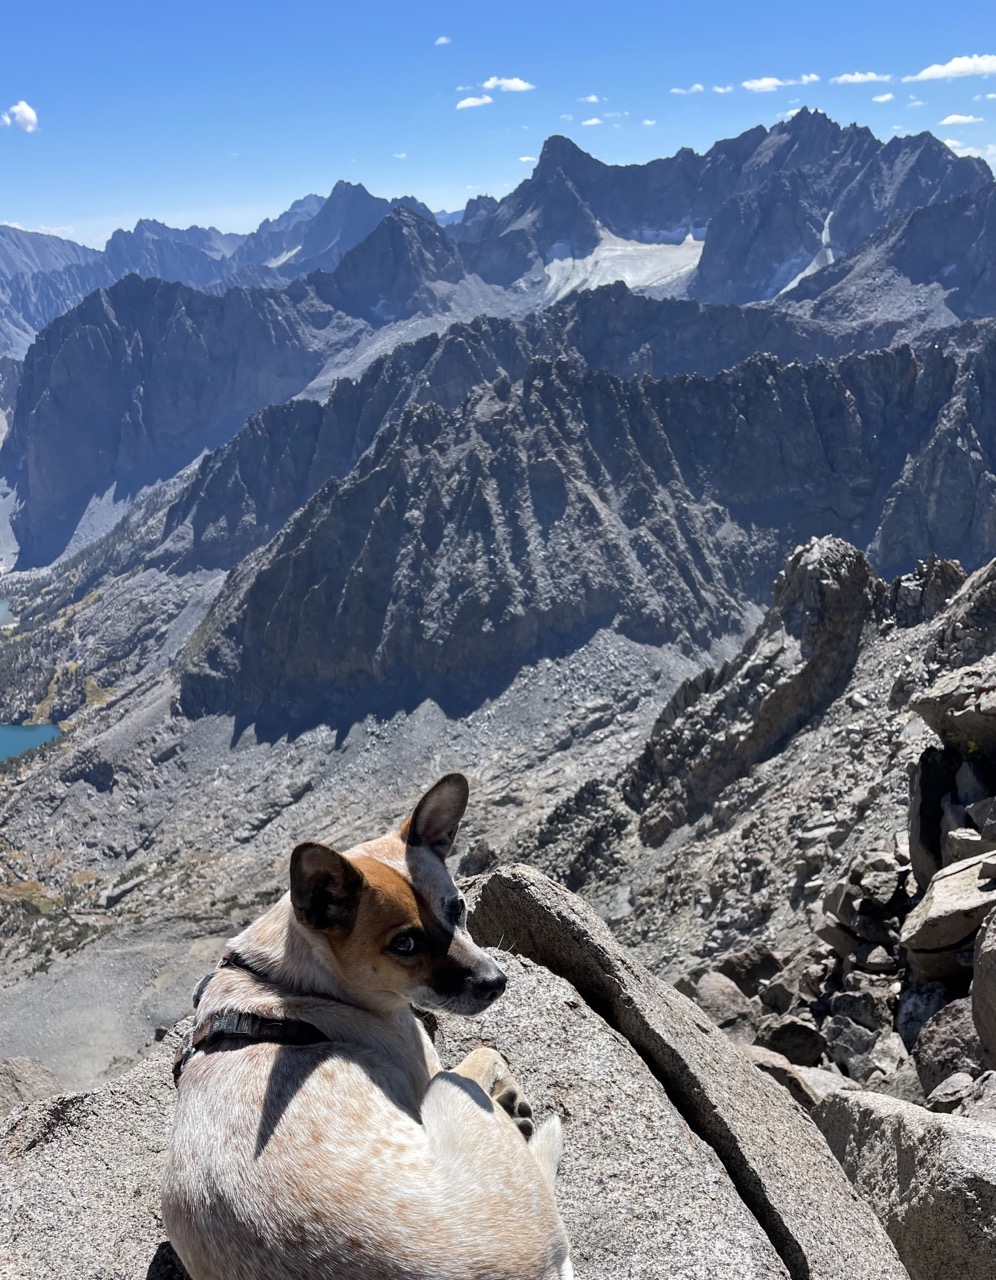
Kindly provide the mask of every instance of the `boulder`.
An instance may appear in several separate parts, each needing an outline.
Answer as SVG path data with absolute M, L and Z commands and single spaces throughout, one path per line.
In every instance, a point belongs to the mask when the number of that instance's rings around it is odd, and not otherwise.
M 979 854 L 990 853 L 996 849 L 996 840 L 982 834 L 973 828 L 958 827 L 945 834 L 942 845 L 942 866 L 947 867 L 955 863 L 977 858 Z
M 748 999 L 734 981 L 722 973 L 706 971 L 687 993 L 722 1031 L 735 1043 L 748 1044 L 753 1042 L 760 1017 L 756 1002 Z
M 989 1069 L 996 1068 L 996 920 L 990 916 L 979 930 L 975 945 L 973 980 L 971 993 L 973 1021 L 981 1043 L 983 1065 Z
M 826 1047 L 826 1041 L 823 1034 L 810 1018 L 789 1015 L 785 1016 L 769 1016 L 763 1020 L 756 1036 L 757 1044 L 785 1057 L 791 1062 L 804 1066 L 816 1066 L 821 1060 Z
M 941 1083 L 956 1073 L 966 1073 L 973 1079 L 983 1071 L 981 1046 L 972 1018 L 971 1001 L 967 998 L 951 1001 L 930 1018 L 923 1026 L 912 1051 L 918 1074 L 925 1093 L 930 1096 Z
M 718 1154 L 743 1199 L 766 1230 L 792 1275 L 806 1275 L 812 1280 L 875 1275 L 877 1280 L 906 1275 L 872 1214 L 853 1195 L 819 1139 L 788 1095 L 759 1073 L 687 999 L 649 973 L 623 950 L 606 927 L 579 899 L 529 867 L 509 865 L 469 887 L 470 926 L 479 942 L 504 945 L 565 977 L 592 1008 L 631 1044 L 693 1129 Z M 644 1274 L 656 1276 L 677 1269 L 663 1256 Z M 738 1273 L 728 1263 L 717 1274 Z M 620 1277 L 618 1261 L 612 1275 Z
M 902 945 L 913 950 L 932 950 L 950 947 L 970 937 L 981 924 L 996 903 L 996 880 L 979 874 L 987 860 L 984 852 L 942 869 L 934 875 L 922 900 L 910 913 L 905 922 L 901 936 Z
M 568 982 L 523 957 L 502 957 L 510 981 L 506 994 L 476 1020 L 438 1014 L 437 1048 L 444 1063 L 455 1063 L 483 1040 L 504 1053 L 538 1117 L 556 1111 L 565 1118 L 565 1153 L 558 1182 L 558 1203 L 570 1234 L 574 1267 L 580 1276 L 618 1277 L 625 1258 L 626 1274 L 649 1278 L 679 1266 L 704 1279 L 721 1273 L 735 1258 L 737 1267 L 780 1280 L 788 1274 L 764 1230 L 743 1201 L 715 1151 L 689 1125 L 628 1041 L 608 1027 Z
M 811 1114 L 862 1200 L 873 1206 L 914 1280 L 991 1280 L 996 1271 L 996 1130 L 960 1117 L 937 1114 L 881 1094 L 864 1091 L 832 1093 Z M 871 1264 L 856 1272 L 857 1276 L 878 1276 Z
M 956 748 L 965 760 L 996 755 L 996 656 L 990 654 L 980 658 L 978 662 L 942 674 L 919 696 L 910 701 L 911 708 L 935 731 L 945 744 Z
M 971 1089 L 965 1094 L 955 1113 L 985 1123 L 996 1124 L 996 1071 L 987 1071 L 971 1083 Z
M 825 1021 L 823 1029 L 826 1038 L 827 1054 L 850 1078 L 865 1082 L 875 1073 L 890 1076 L 908 1056 L 899 1034 L 890 1030 L 873 1030 L 841 1014 L 835 1014 Z
M 741 951 L 728 953 L 716 966 L 718 972 L 732 979 L 746 996 L 751 997 L 758 995 L 761 987 L 775 977 L 783 967 L 783 958 L 762 942 L 754 941 Z
M 907 1049 L 912 1049 L 923 1025 L 947 1003 L 951 996 L 942 982 L 931 982 L 909 987 L 900 994 L 896 1022 L 897 1029 Z
M 926 1099 L 926 1107 L 929 1111 L 949 1114 L 959 1111 L 963 1102 L 973 1094 L 974 1081 L 971 1075 L 966 1072 L 956 1072 L 939 1083 L 929 1094 Z
M 860 1087 L 857 1083 L 836 1072 L 817 1067 L 809 1068 L 796 1065 L 782 1055 L 758 1045 L 750 1045 L 744 1051 L 757 1068 L 773 1078 L 806 1110 L 810 1110 L 828 1094 L 839 1089 L 855 1089 Z
M 36 1059 L 23 1057 L 0 1060 L 0 1120 L 13 1109 L 23 1103 L 40 1099 L 58 1093 L 61 1087 L 60 1081 L 53 1071 Z

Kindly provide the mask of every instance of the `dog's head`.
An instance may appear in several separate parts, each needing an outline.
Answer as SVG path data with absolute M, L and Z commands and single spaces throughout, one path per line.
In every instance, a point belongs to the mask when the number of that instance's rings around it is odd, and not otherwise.
M 303 928 L 324 938 L 346 991 L 361 1003 L 390 1004 L 396 1002 L 470 1015 L 480 1012 L 502 994 L 507 980 L 498 965 L 472 941 L 466 928 L 466 906 L 445 866 L 468 800 L 468 783 L 461 774 L 447 774 L 425 794 L 397 832 L 340 853 L 325 844 L 301 843 L 291 855 L 290 894 L 295 917 Z

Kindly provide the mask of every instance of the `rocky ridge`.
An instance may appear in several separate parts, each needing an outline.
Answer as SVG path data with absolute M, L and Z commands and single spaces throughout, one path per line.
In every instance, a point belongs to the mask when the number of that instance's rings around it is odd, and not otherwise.
M 803 368 L 759 358 L 715 378 L 623 381 L 564 362 L 534 361 L 516 385 L 502 378 L 449 413 L 433 403 L 403 406 L 345 478 L 332 478 L 309 497 L 301 482 L 290 496 L 305 503 L 274 540 L 235 570 L 183 662 L 181 701 L 188 715 L 223 711 L 278 733 L 310 715 L 352 716 L 346 689 L 361 705 L 410 706 L 427 694 L 442 700 L 452 672 L 444 655 L 460 639 L 459 685 L 468 698 L 484 696 L 483 676 L 499 681 L 547 647 L 607 626 L 643 643 L 703 644 L 708 628 L 733 625 L 725 601 L 762 598 L 766 582 L 792 545 L 815 532 L 843 533 L 869 546 L 887 571 L 932 545 L 973 565 L 995 550 L 986 517 L 991 452 L 984 406 L 994 348 L 990 343 L 960 364 L 932 349 L 920 361 L 907 349 Z M 969 494 L 969 502 L 934 503 L 944 487 Z M 370 556 L 380 565 L 378 593 L 371 592 Z M 289 593 L 315 615 L 282 607 Z M 931 489 L 909 482 L 929 469 Z M 958 528 L 928 527 L 942 517 Z M 297 471 L 303 483 L 313 483 L 313 471 Z M 315 441 L 313 413 L 306 439 Z M 581 554 L 575 537 L 587 530 Z M 694 579 L 680 565 L 696 564 Z

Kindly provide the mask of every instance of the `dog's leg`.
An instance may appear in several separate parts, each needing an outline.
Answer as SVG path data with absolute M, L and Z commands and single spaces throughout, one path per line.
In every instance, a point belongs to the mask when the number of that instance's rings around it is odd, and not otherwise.
M 500 1107 L 507 1113 L 527 1140 L 532 1136 L 534 1128 L 532 1117 L 532 1108 L 522 1093 L 505 1060 L 496 1050 L 482 1047 L 471 1052 L 455 1070 L 459 1074 L 476 1081 L 493 1100 Z

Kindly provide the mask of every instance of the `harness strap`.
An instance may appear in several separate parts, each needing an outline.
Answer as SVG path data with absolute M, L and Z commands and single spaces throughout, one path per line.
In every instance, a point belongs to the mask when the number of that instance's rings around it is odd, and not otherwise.
M 174 1084 L 178 1086 L 182 1072 L 190 1058 L 198 1051 L 211 1052 L 224 1040 L 242 1041 L 233 1047 L 240 1048 L 252 1043 L 273 1043 L 297 1046 L 328 1042 L 329 1038 L 312 1024 L 300 1020 L 263 1018 L 247 1012 L 230 1011 L 212 1015 L 185 1037 L 177 1052 L 173 1068 Z M 243 969 L 261 981 L 272 983 L 273 979 L 250 965 L 238 953 L 228 953 L 221 959 L 218 968 L 233 967 Z M 215 973 L 206 976 L 198 986 L 194 996 L 195 1009 L 204 989 Z
M 178 1085 L 182 1071 L 193 1054 L 199 1051 L 210 1052 L 218 1048 L 222 1041 L 230 1040 L 241 1041 L 233 1048 L 241 1048 L 253 1043 L 273 1043 L 296 1046 L 304 1046 L 328 1041 L 328 1037 L 312 1024 L 296 1020 L 262 1018 L 246 1012 L 233 1011 L 213 1015 L 195 1029 L 192 1035 L 186 1037 L 178 1050 L 173 1069 L 174 1084 Z

